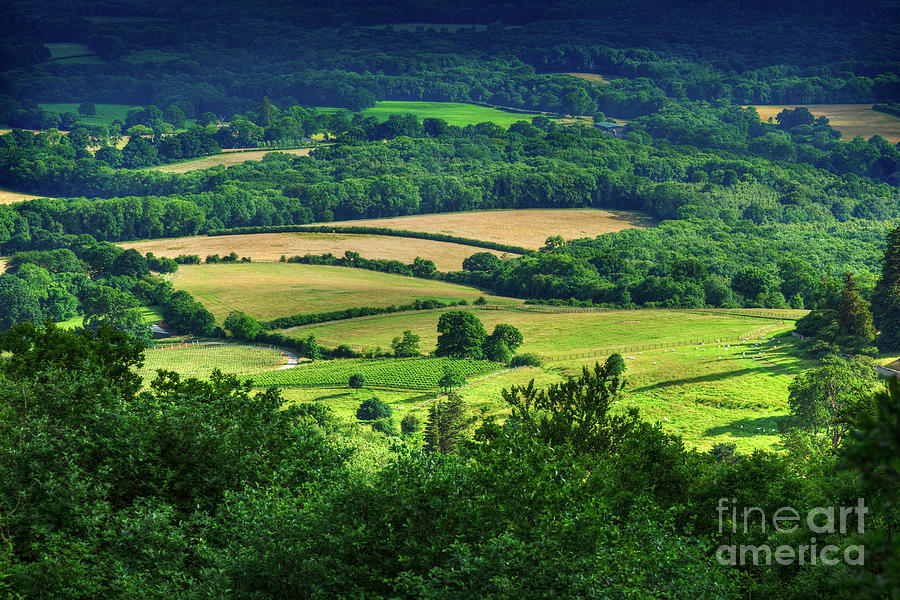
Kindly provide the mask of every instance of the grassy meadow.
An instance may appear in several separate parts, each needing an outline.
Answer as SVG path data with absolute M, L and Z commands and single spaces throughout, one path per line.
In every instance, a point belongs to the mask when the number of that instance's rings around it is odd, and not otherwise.
M 774 119 L 777 114 L 786 108 L 794 108 L 798 106 L 805 106 L 816 117 L 824 115 L 829 118 L 831 127 L 841 131 L 843 140 L 851 140 L 858 135 L 866 139 L 879 134 L 891 143 L 900 143 L 900 118 L 872 110 L 872 104 L 809 104 L 807 105 L 759 105 L 755 107 L 760 116 L 761 120 L 766 121 L 770 118 Z
M 242 375 L 275 369 L 285 364 L 287 359 L 282 353 L 275 349 L 240 345 L 225 344 L 219 345 L 186 344 L 156 348 L 148 348 L 145 352 L 145 359 L 143 367 L 137 371 L 147 383 L 155 377 L 157 369 L 164 369 L 177 372 L 184 377 L 208 378 L 214 369 L 218 368 L 224 373 Z
M 360 111 L 364 116 L 376 118 L 383 121 L 393 114 L 411 113 L 421 120 L 425 118 L 437 118 L 442 119 L 451 125 L 462 126 L 484 122 L 492 122 L 504 128 L 520 120 L 529 121 L 540 113 L 515 113 L 473 104 L 448 102 L 388 101 L 379 101 L 371 108 Z M 335 112 L 346 109 L 330 107 L 316 107 L 319 112 Z
M 344 267 L 285 263 L 237 263 L 239 264 L 181 265 L 172 282 L 177 289 L 184 289 L 205 306 L 221 321 L 233 310 L 239 310 L 263 320 L 303 313 L 315 313 L 361 306 L 383 307 L 411 302 L 417 299 L 429 299 L 447 301 L 464 299 L 471 302 L 483 294 L 475 288 L 443 282 Z M 510 303 L 521 301 L 486 296 L 490 302 L 503 301 Z
M 96 115 L 86 116 L 79 115 L 78 110 L 80 103 L 40 103 L 39 106 L 44 110 L 61 114 L 66 112 L 70 112 L 78 115 L 79 122 L 94 125 L 108 125 L 115 120 L 121 120 L 123 123 L 129 110 L 135 106 L 124 104 L 107 104 L 99 103 L 95 104 L 96 110 Z
M 278 261 L 283 254 L 287 256 L 330 253 L 342 257 L 346 251 L 358 252 L 363 258 L 397 260 L 409 264 L 417 257 L 427 258 L 435 262 L 438 269 L 444 271 L 461 270 L 463 260 L 477 252 L 490 252 L 501 257 L 503 253 L 466 245 L 422 239 L 372 235 L 287 232 L 233 235 L 225 236 L 199 236 L 150 240 L 119 243 L 124 248 L 134 248 L 142 254 L 152 251 L 155 255 L 173 258 L 182 254 L 197 254 L 203 257 L 213 254 L 228 255 L 232 250 L 242 256 L 250 256 L 254 261 L 271 262 Z
M 741 453 L 759 449 L 779 450 L 778 422 L 788 414 L 788 387 L 793 378 L 810 365 L 788 352 L 795 340 L 783 334 L 793 326 L 776 321 L 757 319 L 747 322 L 736 316 L 737 326 L 714 316 L 695 314 L 696 319 L 685 328 L 679 317 L 686 313 L 664 314 L 670 311 L 639 311 L 643 313 L 655 312 L 653 332 L 656 339 L 677 338 L 689 330 L 699 334 L 726 337 L 742 326 L 745 333 L 756 332 L 747 342 L 699 344 L 622 353 L 626 359 L 628 384 L 616 410 L 639 409 L 645 420 L 659 423 L 664 430 L 681 435 L 689 447 L 705 450 L 718 442 L 734 442 Z M 459 391 L 467 403 L 470 416 L 505 418 L 509 409 L 502 401 L 501 390 L 516 385 L 527 385 L 532 379 L 539 388 L 580 374 L 582 368 L 604 360 L 611 350 L 592 357 L 550 361 L 539 367 L 497 370 L 470 379 Z M 374 395 L 394 406 L 398 419 L 412 411 L 423 420 L 435 396 L 432 390 L 351 390 L 343 382 L 324 389 L 294 386 L 284 388 L 285 398 L 291 402 L 319 402 L 330 406 L 339 417 L 351 418 L 360 402 Z M 312 371 L 299 375 L 308 365 L 269 374 L 264 381 L 296 377 L 298 381 L 310 381 Z M 377 361 L 335 361 L 344 376 Z M 573 328 L 559 337 L 571 343 L 578 334 Z M 323 374 L 331 370 L 327 363 L 317 363 Z M 356 322 L 361 326 L 381 318 Z M 652 319 L 645 315 L 644 319 L 649 325 Z M 326 377 L 318 380 L 326 387 Z M 423 342 L 422 350 L 430 350 Z M 481 311 L 480 317 L 491 311 Z M 429 315 L 436 322 L 436 314 Z
M 783 326 L 779 321 L 726 314 L 663 310 L 615 311 L 563 313 L 539 313 L 513 308 L 498 310 L 483 310 L 469 307 L 482 322 L 489 333 L 497 323 L 505 323 L 515 326 L 522 332 L 525 341 L 518 352 L 536 353 L 549 358 L 559 359 L 581 353 L 597 353 L 611 348 L 651 344 L 670 344 L 686 341 L 724 339 Z M 440 315 L 439 311 L 388 314 L 354 320 L 336 321 L 288 329 L 282 332 L 288 336 L 305 337 L 311 333 L 324 342 L 353 344 L 368 349 L 389 348 L 392 339 L 407 329 L 421 337 L 420 348 L 425 352 L 433 350 L 437 341 L 436 325 Z
M 592 237 L 629 228 L 647 228 L 654 224 L 653 220 L 637 212 L 597 209 L 518 209 L 511 210 L 473 211 L 429 214 L 335 222 L 334 225 L 345 226 L 355 225 L 438 233 L 521 246 L 534 249 L 540 248 L 548 237 L 558 235 L 566 239 Z

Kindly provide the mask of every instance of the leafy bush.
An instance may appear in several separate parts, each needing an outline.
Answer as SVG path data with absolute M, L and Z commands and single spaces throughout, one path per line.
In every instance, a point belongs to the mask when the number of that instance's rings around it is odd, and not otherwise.
M 513 356 L 509 364 L 512 368 L 527 366 L 532 366 L 536 367 L 541 366 L 542 362 L 538 355 L 531 353 L 524 353 Z
M 415 433 L 420 430 L 421 426 L 420 419 L 411 413 L 404 416 L 400 424 L 401 433 L 404 435 L 410 435 Z
M 385 402 L 376 397 L 372 397 L 361 404 L 357 410 L 356 417 L 361 420 L 374 420 L 390 418 L 393 412 L 392 408 Z
M 397 436 L 399 432 L 396 424 L 391 417 L 374 420 L 371 424 L 372 430 L 380 432 L 390 436 Z
M 362 375 L 357 373 L 350 376 L 348 384 L 350 388 L 354 389 L 358 389 L 362 388 L 365 384 L 365 377 Z

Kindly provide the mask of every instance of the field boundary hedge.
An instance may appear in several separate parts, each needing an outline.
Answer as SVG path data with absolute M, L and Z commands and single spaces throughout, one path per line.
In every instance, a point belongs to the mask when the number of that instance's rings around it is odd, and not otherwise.
M 296 314 L 291 316 L 278 318 L 259 323 L 266 330 L 287 329 L 307 325 L 333 321 L 375 316 L 400 312 L 411 312 L 425 310 L 443 309 L 452 307 L 467 306 L 466 301 L 459 301 L 446 303 L 441 301 L 428 299 L 422 300 L 418 299 L 414 302 L 406 305 L 382 307 L 357 307 L 320 313 Z
M 532 254 L 535 250 L 513 245 L 443 234 L 376 227 L 354 226 L 338 226 L 281 225 L 283 226 L 262 226 L 240 227 L 207 231 L 206 236 L 216 236 L 264 233 L 332 233 L 378 235 L 412 238 L 452 243 L 516 254 Z

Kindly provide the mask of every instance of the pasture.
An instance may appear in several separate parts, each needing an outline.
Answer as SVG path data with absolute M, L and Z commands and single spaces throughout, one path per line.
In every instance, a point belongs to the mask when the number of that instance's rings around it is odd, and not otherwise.
M 441 102 L 386 101 L 379 101 L 371 108 L 359 112 L 368 117 L 374 117 L 382 121 L 387 120 L 390 115 L 410 113 L 415 115 L 418 119 L 431 118 L 437 118 L 442 119 L 451 125 L 462 126 L 484 122 L 492 122 L 501 127 L 505 128 L 520 120 L 529 121 L 541 113 L 516 113 L 483 106 L 465 103 Z M 336 112 L 343 109 L 331 107 L 316 107 L 319 112 Z
M 344 267 L 285 263 L 182 265 L 174 276 L 173 283 L 176 288 L 185 290 L 212 312 L 220 322 L 233 310 L 238 310 L 263 320 L 303 313 L 316 313 L 362 306 L 383 307 L 411 302 L 416 299 L 448 301 L 465 299 L 470 303 L 483 294 L 475 288 L 443 282 Z M 504 301 L 510 303 L 520 301 L 484 296 L 491 302 Z
M 459 244 L 429 240 L 388 236 L 353 234 L 291 233 L 267 233 L 220 236 L 196 236 L 121 243 L 122 248 L 134 248 L 142 254 L 152 251 L 155 255 L 173 258 L 181 254 L 197 254 L 203 257 L 213 254 L 228 255 L 232 250 L 243 256 L 250 256 L 255 262 L 276 261 L 283 255 L 287 256 L 330 253 L 342 257 L 346 251 L 358 252 L 363 258 L 397 260 L 409 264 L 417 257 L 433 260 L 440 271 L 461 270 L 463 260 L 473 254 L 486 251 L 501 256 L 500 252 Z
M 277 350 L 269 348 L 228 344 L 181 344 L 157 348 L 148 348 L 145 352 L 144 366 L 137 371 L 144 379 L 147 384 L 155 377 L 157 368 L 174 371 L 183 377 L 208 378 L 215 368 L 227 374 L 245 375 L 278 368 L 287 362 L 287 358 Z
M 25 193 L 17 192 L 9 190 L 0 187 L 0 204 L 12 204 L 24 201 L 31 200 L 44 197 Z
M 520 209 L 513 210 L 476 211 L 414 215 L 399 217 L 355 220 L 335 222 L 335 226 L 366 226 L 444 234 L 514 245 L 535 249 L 542 247 L 548 237 L 558 235 L 568 240 L 586 237 L 593 237 L 630 228 L 650 228 L 654 223 L 650 218 L 636 212 L 596 209 Z
M 78 114 L 78 109 L 81 103 L 40 103 L 39 106 L 44 110 L 59 114 L 70 112 L 78 116 L 78 121 L 90 125 L 108 125 L 115 120 L 125 121 L 128 111 L 135 106 L 125 104 L 109 104 L 95 103 L 96 114 L 89 116 L 82 116 Z
M 523 306 L 511 306 L 500 310 L 488 310 L 469 307 L 483 323 L 489 334 L 497 323 L 505 323 L 515 326 L 522 332 L 525 341 L 518 352 L 536 353 L 553 360 L 588 354 L 606 355 L 608 349 L 629 346 L 663 344 L 733 338 L 755 332 L 783 327 L 779 321 L 727 314 L 661 310 L 544 313 L 528 310 Z M 437 342 L 438 311 L 387 314 L 350 321 L 336 321 L 287 329 L 282 333 L 294 337 L 305 337 L 312 333 L 324 344 L 350 344 L 366 349 L 389 348 L 392 339 L 407 329 L 421 337 L 420 348 L 424 353 L 433 350 Z
M 786 108 L 794 108 L 798 106 L 806 106 L 815 117 L 824 115 L 828 117 L 832 127 L 841 131 L 843 140 L 851 140 L 858 135 L 866 139 L 874 135 L 880 135 L 893 144 L 900 142 L 900 119 L 886 114 L 871 110 L 872 104 L 810 104 L 806 105 L 759 105 L 755 107 L 760 116 L 761 120 L 766 121 L 770 118 L 774 119 L 777 114 Z
M 361 374 L 365 379 L 365 387 L 423 391 L 437 390 L 439 381 L 448 370 L 468 378 L 501 369 L 503 365 L 489 361 L 442 358 L 369 359 L 343 359 L 316 361 L 289 369 L 274 371 L 252 376 L 255 386 L 314 387 L 345 387 L 353 374 Z
M 300 156 L 308 156 L 314 148 L 301 148 L 299 149 L 271 150 L 264 150 L 241 152 L 224 152 L 220 154 L 151 167 L 149 169 L 170 173 L 184 173 L 190 171 L 207 169 L 212 167 L 221 166 L 227 167 L 242 164 L 248 161 L 260 161 L 269 153 L 277 152 Z
M 626 358 L 627 389 L 614 410 L 638 409 L 645 420 L 659 423 L 664 430 L 682 436 L 688 446 L 704 452 L 717 442 L 734 442 L 739 452 L 748 453 L 755 449 L 778 450 L 780 446 L 778 423 L 788 415 L 788 388 L 793 378 L 810 365 L 789 353 L 795 340 L 789 336 L 778 337 L 792 326 L 769 321 L 766 332 L 744 342 L 698 344 L 622 353 Z M 527 385 L 532 378 L 539 388 L 579 375 L 583 366 L 592 367 L 595 362 L 602 362 L 611 350 L 592 357 L 549 362 L 538 368 L 503 369 L 472 378 L 459 390 L 472 416 L 504 418 L 509 412 L 499 393 L 513 385 Z M 292 402 L 320 402 L 332 407 L 338 416 L 350 418 L 361 401 L 374 395 L 395 406 L 398 419 L 410 411 L 424 419 L 435 394 L 422 391 L 382 391 L 372 392 L 349 390 L 345 382 L 327 389 L 291 387 L 284 390 L 285 398 Z M 726 336 L 735 329 L 707 315 L 710 322 L 703 326 L 698 323 L 689 328 L 698 333 Z M 659 315 L 658 339 L 675 338 L 682 334 L 678 322 Z M 272 373 L 277 377 L 289 370 Z

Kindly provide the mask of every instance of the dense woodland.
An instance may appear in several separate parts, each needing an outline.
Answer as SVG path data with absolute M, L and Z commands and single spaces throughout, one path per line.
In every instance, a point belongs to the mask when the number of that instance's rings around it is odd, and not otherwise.
M 879 136 L 844 141 L 828 120 L 799 107 L 764 123 L 748 104 L 874 103 L 884 114 L 895 114 L 900 95 L 897 2 L 560 2 L 254 2 L 15 1 L 0 16 L 0 125 L 0 186 L 48 197 L 0 207 L 0 253 L 7 258 L 0 293 L 0 599 L 43 598 L 785 598 L 900 599 L 900 384 L 878 382 L 870 356 L 900 346 L 900 147 Z M 282 327 L 448 305 L 433 301 L 288 316 L 265 323 L 236 311 L 220 324 L 203 305 L 162 277 L 201 256 L 166 259 L 119 248 L 111 242 L 212 233 L 281 231 L 316 222 L 453 211 L 535 208 L 623 208 L 649 216 L 655 225 L 581 240 L 552 235 L 538 251 L 476 243 L 512 254 L 475 253 L 449 274 L 422 257 L 409 264 L 344 255 L 284 257 L 285 262 L 337 265 L 457 282 L 536 303 L 629 308 L 812 308 L 797 324 L 800 352 L 816 365 L 791 383 L 780 453 L 739 454 L 725 443 L 701 454 L 633 411 L 615 408 L 627 387 L 626 363 L 618 354 L 547 390 L 515 386 L 501 391 L 509 419 L 468 419 L 449 372 L 420 439 L 405 418 L 399 433 L 376 401 L 359 408 L 380 427 L 344 423 L 324 404 L 287 404 L 277 389 L 252 394 L 250 384 L 218 373 L 205 382 L 164 372 L 146 386 L 134 372 L 150 334 L 142 311 L 150 307 L 181 334 L 280 344 L 311 360 L 359 356 L 345 345 L 333 350 L 271 331 Z M 832 531 L 721 528 L 715 506 L 723 499 L 764 509 L 868 505 L 864 530 Z M 540 364 L 536 356 L 511 356 L 523 339 L 514 327 L 499 324 L 490 335 L 469 311 L 448 311 L 440 317 L 437 355 L 483 358 L 514 366 Z M 402 113 L 381 121 L 359 113 L 381 99 L 469 102 L 547 114 L 502 127 L 490 122 L 458 126 Z M 842 552 L 864 544 L 865 563 L 728 565 L 716 558 L 723 545 L 804 545 L 812 536 Z M 151 167 L 237 148 L 289 148 L 316 143 L 311 157 L 273 152 L 260 161 L 175 174 Z M 99 103 L 135 105 L 123 119 L 100 126 L 87 123 Z M 417 355 L 418 336 L 408 330 L 392 344 L 393 357 Z M 621 139 L 590 124 L 629 119 Z M 48 44 L 68 43 L 79 55 L 55 59 Z M 39 103 L 79 103 L 78 114 L 45 109 Z M 609 83 L 593 84 L 564 72 L 599 72 Z M 71 332 L 52 324 L 81 319 Z M 237 262 L 237 253 L 205 262 Z

